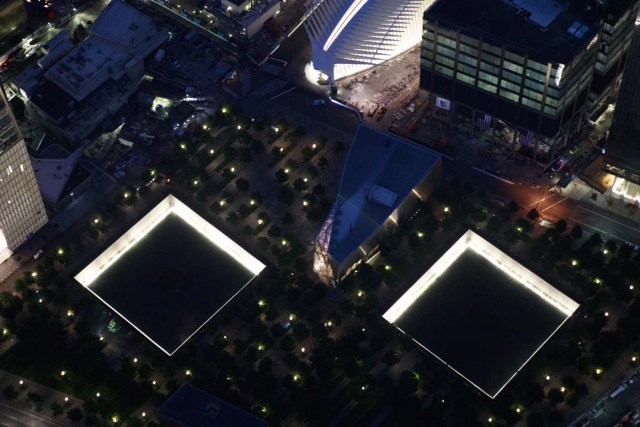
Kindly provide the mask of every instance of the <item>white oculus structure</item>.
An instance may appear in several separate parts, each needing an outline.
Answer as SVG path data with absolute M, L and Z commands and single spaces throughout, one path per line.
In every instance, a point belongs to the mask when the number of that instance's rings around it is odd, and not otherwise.
M 497 267 L 516 281 L 540 297 L 547 303 L 559 310 L 565 317 L 561 324 L 557 327 L 518 369 L 498 391 L 492 395 L 473 382 L 414 338 L 413 341 L 423 348 L 475 387 L 491 398 L 495 398 L 499 393 L 533 357 L 572 315 L 579 305 L 550 284 L 529 270 L 492 244 L 471 230 L 469 230 L 452 245 L 416 282 L 383 314 L 383 318 L 393 325 L 432 284 L 467 250 L 472 250 Z M 398 326 L 394 325 L 404 333 Z
M 312 50 L 312 67 L 327 76 L 332 84 L 337 80 L 382 63 L 412 48 L 420 43 L 422 35 L 423 13 L 435 0 L 320 0 L 305 23 L 305 29 L 310 39 Z
M 148 234 L 166 218 L 171 214 L 175 214 L 205 237 L 213 244 L 233 258 L 252 274 L 254 278 L 264 269 L 265 265 L 175 197 L 173 195 L 169 195 L 143 217 L 93 261 L 75 276 L 76 280 L 150 341 L 169 356 L 173 354 L 181 347 L 247 285 L 243 286 L 211 316 L 190 335 L 173 351 L 169 351 L 161 346 L 91 289 L 91 284 L 129 250 Z

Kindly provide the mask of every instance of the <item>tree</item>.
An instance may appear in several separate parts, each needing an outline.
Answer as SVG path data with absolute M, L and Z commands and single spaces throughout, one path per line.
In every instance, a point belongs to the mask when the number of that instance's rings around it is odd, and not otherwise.
M 18 313 L 22 310 L 22 299 L 8 292 L 4 291 L 0 293 L 0 314 L 8 320 L 13 320 Z
M 250 185 L 248 180 L 244 178 L 238 178 L 235 182 L 237 189 L 242 192 L 247 191 L 250 189 Z
M 576 240 L 580 239 L 581 238 L 583 234 L 583 230 L 581 226 L 578 224 L 577 224 L 573 226 L 571 233 L 571 237 Z
M 67 413 L 67 418 L 72 421 L 80 421 L 83 417 L 82 411 L 78 408 L 71 408 Z
M 63 409 L 61 405 L 57 402 L 52 402 L 52 404 L 50 406 L 52 412 L 54 416 L 58 416 L 62 415 L 63 411 Z
M 290 225 L 294 224 L 295 220 L 295 217 L 288 211 L 287 211 L 282 215 L 282 219 L 281 220 L 283 225 Z
M 565 220 L 561 219 L 556 222 L 555 230 L 560 234 L 563 234 L 567 229 L 567 223 Z
M 414 373 L 406 370 L 402 372 L 398 381 L 398 386 L 399 392 L 403 395 L 407 395 L 415 393 L 417 390 L 418 385 L 418 381 Z
M 564 396 L 561 390 L 555 387 L 550 389 L 547 395 L 547 397 L 549 401 L 551 406 L 554 407 L 558 405 L 560 403 L 564 401 Z
M 393 350 L 389 350 L 382 356 L 382 361 L 389 366 L 392 366 L 398 362 L 399 360 L 398 354 Z
M 545 423 L 544 420 L 544 416 L 539 412 L 530 412 L 527 417 L 527 427 L 544 427 Z
M 40 395 L 34 392 L 28 392 L 26 402 L 28 406 L 37 411 L 39 411 L 42 409 L 43 399 Z
M 260 360 L 258 369 L 260 373 L 264 374 L 268 374 L 272 372 L 273 364 L 272 360 L 268 357 L 266 357 L 261 360 Z
M 13 385 L 9 385 L 4 388 L 3 393 L 6 399 L 9 400 L 14 400 L 18 397 L 19 393 Z
M 534 221 L 539 217 L 539 212 L 534 208 L 528 212 L 527 217 L 529 220 L 533 222 Z

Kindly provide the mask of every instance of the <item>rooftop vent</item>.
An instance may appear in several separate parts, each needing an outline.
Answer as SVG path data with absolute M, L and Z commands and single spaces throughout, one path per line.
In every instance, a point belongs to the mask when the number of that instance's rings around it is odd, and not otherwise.
M 368 195 L 368 200 L 388 207 L 393 207 L 394 204 L 397 197 L 396 193 L 386 188 L 377 185 L 373 185 Z

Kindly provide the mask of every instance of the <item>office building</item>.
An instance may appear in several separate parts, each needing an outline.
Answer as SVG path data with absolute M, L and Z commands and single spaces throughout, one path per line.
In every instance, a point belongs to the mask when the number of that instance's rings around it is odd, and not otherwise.
M 361 125 L 357 130 L 345 164 L 336 200 L 325 220 L 316 239 L 313 270 L 324 283 L 334 285 L 348 275 L 362 262 L 376 254 L 380 237 L 414 212 L 417 202 L 427 200 L 442 177 L 442 161 L 439 155 L 429 150 L 386 133 Z
M 27 149 L 2 87 L 0 87 L 0 262 L 6 260 L 14 250 L 31 237 L 37 231 L 47 223 L 47 216 L 45 207 L 35 177 Z
M 602 27 L 600 44 L 593 81 L 591 85 L 590 104 L 592 115 L 596 116 L 607 108 L 609 96 L 613 95 L 616 86 L 624 68 L 640 4 L 640 0 L 606 0 L 600 7 L 599 11 L 602 21 Z
M 481 129 L 507 126 L 511 131 L 506 142 L 514 151 L 523 152 L 535 158 L 552 159 L 559 148 L 580 128 L 598 55 L 601 32 L 598 11 L 578 1 L 532 0 L 480 0 L 470 3 L 464 0 L 439 0 L 424 13 L 424 30 L 421 57 L 421 85 L 430 92 L 431 100 L 436 111 L 454 123 L 464 122 Z
M 419 44 L 422 32 L 422 14 L 427 7 L 432 4 L 433 0 L 325 0 L 318 3 L 305 23 L 305 27 L 311 43 L 313 67 L 327 76 L 332 84 L 337 80 L 382 63 L 406 51 Z
M 640 200 L 640 151 L 640 32 L 636 29 L 629 52 L 628 60 L 622 78 L 619 97 L 616 105 L 610 130 L 605 146 L 603 169 L 618 177 L 613 187 L 613 191 L 634 202 Z

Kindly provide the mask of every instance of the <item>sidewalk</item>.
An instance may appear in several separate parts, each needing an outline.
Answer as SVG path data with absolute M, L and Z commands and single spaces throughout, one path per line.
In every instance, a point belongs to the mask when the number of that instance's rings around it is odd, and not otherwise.
M 66 412 L 72 408 L 83 408 L 83 401 L 75 397 L 71 396 L 21 377 L 0 369 L 0 391 L 3 391 L 7 386 L 11 385 L 20 393 L 18 399 L 10 401 L 5 398 L 4 393 L 0 394 L 0 401 L 5 404 L 35 415 L 62 426 L 76 426 L 78 424 L 69 420 L 66 416 Z M 42 399 L 42 408 L 39 412 L 32 409 L 26 404 L 27 393 L 37 393 Z M 59 403 L 63 409 L 63 416 L 55 417 L 51 408 L 51 404 L 55 402 Z

